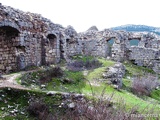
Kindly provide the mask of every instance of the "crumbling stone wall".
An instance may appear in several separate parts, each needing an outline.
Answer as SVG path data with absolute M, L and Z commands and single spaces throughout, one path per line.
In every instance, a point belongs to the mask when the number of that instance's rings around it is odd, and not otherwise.
M 60 59 L 59 41 L 61 33 L 66 29 L 61 26 L 62 25 L 55 24 L 40 15 L 27 12 L 25 12 L 12 8 L 8 6 L 4 6 L 0 4 L 0 47 L 1 45 L 0 52 L 0 56 L 1 54 L 0 61 L 0 72 L 5 73 L 7 73 L 11 71 L 15 71 L 23 69 L 28 66 L 35 65 L 37 66 L 58 62 Z M 54 40 L 52 40 L 52 36 L 54 36 Z M 11 35 L 7 33 L 12 33 Z M 50 42 L 53 41 L 55 42 Z
M 77 33 L 71 25 L 65 28 L 58 24 L 54 24 L 54 23 L 38 14 L 35 14 L 18 10 L 8 6 L 4 6 L 0 4 L 0 72 L 7 73 L 13 71 L 21 70 L 29 66 L 34 65 L 38 66 L 42 65 L 46 65 L 59 62 L 61 59 L 65 59 L 68 62 L 70 62 L 70 56 L 78 54 L 90 55 L 94 56 L 98 56 L 112 59 L 120 62 L 125 60 L 129 60 L 133 61 L 137 65 L 147 66 L 148 65 L 153 68 L 159 69 L 160 63 L 160 38 L 158 35 L 151 33 L 136 32 L 116 31 L 111 30 L 107 29 L 100 31 L 94 26 L 86 31 L 81 33 Z M 130 40 L 137 39 L 140 41 L 137 47 L 130 46 Z M 109 41 L 113 38 L 113 45 L 111 46 L 109 45 Z
M 0 57 L 1 55 L 0 60 L 0 69 L 3 70 L 7 70 L 8 73 L 11 70 L 13 70 L 17 68 L 15 67 L 17 63 L 16 60 L 16 51 L 19 52 L 18 45 L 17 47 L 16 42 L 18 38 L 17 39 L 19 32 L 19 31 L 13 28 L 9 27 L 1 27 L 0 30 Z M 13 43 L 14 41 L 14 45 Z
M 159 59 L 160 55 L 160 51 L 156 49 L 147 48 L 139 47 L 131 47 L 130 51 L 131 50 L 129 57 L 129 60 L 135 61 L 133 62 L 140 66 L 142 66 L 153 67 L 156 61 L 158 61 L 160 58 Z
M 109 57 L 114 60 L 117 61 L 122 62 L 120 61 L 129 60 L 133 62 L 133 63 L 141 66 L 145 66 L 153 68 L 156 66 L 160 66 L 160 62 L 159 64 L 160 58 L 160 37 L 157 35 L 153 33 L 139 32 L 133 32 L 119 31 L 115 31 L 107 29 L 100 31 L 93 29 L 94 30 L 90 29 L 85 32 L 79 34 L 80 39 L 86 42 L 83 42 L 82 49 L 82 51 L 85 46 L 85 52 L 82 52 L 82 54 L 86 54 L 88 53 L 91 55 L 103 57 Z M 135 39 L 139 40 L 138 46 L 130 46 L 130 40 Z M 113 39 L 114 41 L 111 50 L 111 54 L 108 54 L 110 51 L 108 43 L 109 39 L 110 40 Z M 158 68 L 159 70 L 160 68 L 160 67 Z

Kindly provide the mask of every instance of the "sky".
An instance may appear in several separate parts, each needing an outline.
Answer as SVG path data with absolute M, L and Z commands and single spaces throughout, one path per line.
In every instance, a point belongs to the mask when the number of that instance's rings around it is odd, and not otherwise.
M 65 27 L 69 25 L 73 26 L 74 27 L 76 31 L 80 32 L 85 31 L 89 28 L 94 25 L 100 30 L 107 28 L 123 25 L 130 24 L 136 24 L 147 25 L 151 26 L 160 27 L 160 17 L 159 13 L 160 11 L 160 7 L 159 0 L 0 0 L 0 2 L 4 5 L 10 6 L 27 12 L 27 11 L 40 14 L 45 17 L 49 19 L 54 23 L 56 23 L 60 24 Z

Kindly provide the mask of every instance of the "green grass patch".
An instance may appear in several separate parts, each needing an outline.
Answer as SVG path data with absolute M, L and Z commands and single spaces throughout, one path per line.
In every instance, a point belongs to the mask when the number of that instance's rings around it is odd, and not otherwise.
M 146 73 L 151 73 L 155 74 L 152 70 L 142 67 L 137 66 L 130 63 L 125 63 L 126 69 L 127 69 L 126 74 L 126 75 L 123 79 L 123 89 L 119 91 L 116 90 L 112 87 L 111 86 L 101 82 L 94 84 L 94 79 L 96 83 L 100 79 L 102 79 L 102 74 L 105 70 L 108 67 L 112 66 L 116 63 L 115 62 L 101 58 L 97 59 L 102 63 L 102 67 L 97 68 L 92 70 L 88 70 L 88 74 L 85 76 L 83 75 L 83 71 L 77 72 L 72 71 L 64 70 L 64 75 L 61 77 L 56 77 L 52 78 L 52 80 L 47 83 L 45 83 L 46 87 L 47 88 L 43 90 L 46 91 L 52 91 L 69 92 L 82 93 L 86 95 L 87 97 L 92 98 L 96 98 L 101 97 L 104 91 L 104 97 L 110 97 L 114 92 L 114 95 L 112 99 L 111 99 L 113 103 L 117 104 L 121 104 L 125 103 L 127 109 L 129 109 L 137 105 L 138 106 L 138 110 L 141 111 L 147 107 L 147 108 L 152 109 L 154 106 L 154 109 L 159 110 L 160 106 L 160 104 L 155 104 L 160 101 L 159 97 L 160 95 L 160 90 L 157 90 L 153 91 L 150 98 L 146 96 L 145 99 L 139 97 L 131 93 L 130 89 L 131 87 L 131 83 L 132 81 L 127 77 L 133 77 L 131 76 L 138 75 L 143 76 L 145 72 Z M 58 105 L 61 100 L 60 96 L 55 98 L 44 96 L 46 97 L 43 97 L 44 101 L 48 104 L 54 104 Z M 89 56 L 90 57 L 80 56 L 74 56 L 73 59 L 86 61 L 89 59 L 93 59 L 93 57 Z M 32 80 L 37 77 L 40 73 L 32 73 L 32 77 L 31 78 Z M 65 78 L 71 80 L 71 83 L 64 83 L 63 80 Z M 25 99 L 20 97 L 16 99 L 23 101 L 22 106 L 25 106 L 25 101 L 22 100 Z M 43 94 L 38 94 L 41 96 L 43 96 Z M 17 81 L 21 81 L 18 78 Z M 3 113 L 1 112 L 0 112 L 1 115 Z
M 159 110 L 160 106 L 158 103 L 157 105 L 158 101 L 157 100 L 151 99 L 151 101 L 147 101 L 147 98 L 146 100 L 142 99 L 135 95 L 125 90 L 122 90 L 118 91 L 114 89 L 114 88 L 109 85 L 103 83 L 99 85 L 101 86 L 94 86 L 92 85 L 91 87 L 89 83 L 87 83 L 82 89 L 82 93 L 86 95 L 87 97 L 91 99 L 92 98 L 97 99 L 103 96 L 103 97 L 107 99 L 111 99 L 112 102 L 116 104 L 125 105 L 126 109 L 129 110 L 135 106 L 137 106 L 139 111 L 141 111 L 145 109 L 147 110 L 150 109 L 154 108 L 154 110 Z M 113 97 L 111 97 L 112 95 L 113 93 Z
M 160 103 L 160 90 L 154 90 L 152 91 L 150 96 L 152 97 L 150 98 L 153 98 L 159 101 Z
M 71 57 L 73 58 L 71 59 L 76 60 L 86 62 L 89 60 L 93 60 L 95 58 L 93 56 L 89 56 L 81 55 L 76 55 Z
M 41 100 L 51 109 L 56 111 L 57 110 L 61 110 L 58 107 L 54 109 L 51 105 L 55 105 L 57 106 L 61 104 L 62 100 L 62 95 L 58 94 L 56 94 L 53 96 L 48 96 L 47 97 L 46 92 L 37 91 L 29 90 L 23 90 L 13 89 L 5 88 L 0 90 L 1 97 L 0 108 L 0 119 L 3 120 L 23 120 L 32 120 L 36 119 L 34 118 L 28 114 L 27 110 L 26 110 L 28 106 L 31 101 L 37 101 Z M 14 110 L 18 110 L 15 114 L 14 116 L 13 113 L 10 112 Z
M 103 67 L 100 67 L 90 71 L 89 72 L 88 76 L 85 78 L 88 80 L 98 79 L 102 78 L 102 73 L 104 72 L 106 68 L 114 65 L 116 63 L 114 61 L 106 60 L 103 58 L 99 58 L 99 60 L 98 58 L 99 62 L 101 62 Z
M 50 91 L 51 90 L 57 91 L 68 92 L 74 92 L 81 93 L 81 89 L 85 86 L 85 82 L 84 78 L 85 79 L 82 72 L 66 71 L 64 71 L 64 76 L 60 78 L 53 78 L 52 81 L 47 83 L 47 85 L 46 89 Z M 66 78 L 72 81 L 70 82 L 72 83 L 63 83 L 63 79 L 65 78 L 66 80 Z
M 139 75 L 137 76 L 142 76 L 146 73 L 156 74 L 155 73 L 155 72 L 151 69 L 144 67 L 135 65 L 131 63 L 127 62 L 128 63 L 124 63 L 124 64 L 126 68 L 126 76 L 135 76 Z
M 88 75 L 86 77 L 87 80 L 99 79 L 102 78 L 102 73 L 105 71 L 106 67 L 99 67 L 101 68 L 97 68 L 93 70 L 89 71 Z
M 101 62 L 104 67 L 109 67 L 114 65 L 115 63 L 116 62 L 109 60 L 104 59 L 106 58 L 100 58 L 98 59 L 100 63 Z

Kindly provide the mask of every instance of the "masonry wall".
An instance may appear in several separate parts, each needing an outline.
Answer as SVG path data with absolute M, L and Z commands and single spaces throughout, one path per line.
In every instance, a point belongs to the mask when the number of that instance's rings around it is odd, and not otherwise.
M 15 55 L 16 57 L 16 48 L 13 44 L 13 42 L 17 40 L 17 37 L 15 36 L 8 36 L 5 31 L 2 31 L 1 29 L 0 36 L 0 57 L 1 55 L 0 60 L 0 71 L 4 72 L 8 72 L 12 70 L 16 70 L 17 68 L 17 61 Z
M 60 25 L 54 23 L 38 14 L 28 13 L 30 12 L 24 12 L 10 7 L 4 6 L 0 4 L 0 66 L 0 73 L 7 73 L 13 71 L 22 70 L 32 65 L 37 66 L 46 65 L 59 62 L 61 59 L 65 59 L 67 62 L 71 62 L 70 57 L 77 54 L 89 55 L 110 58 L 116 61 L 120 61 L 129 60 L 133 61 L 136 65 L 146 66 L 149 64 L 150 67 L 155 68 L 155 66 L 160 66 L 160 37 L 154 34 L 150 33 L 135 33 L 123 31 L 115 31 L 107 29 L 100 31 L 96 29 L 90 29 L 85 32 L 81 33 L 77 33 L 71 25 L 65 28 Z M 139 46 L 135 47 L 131 47 L 129 44 L 129 40 L 136 39 L 140 40 Z M 108 41 L 113 38 L 114 40 L 112 47 L 109 46 Z
M 59 62 L 60 58 L 60 42 L 59 37 L 61 33 L 63 33 L 64 29 L 61 25 L 55 24 L 50 21 L 50 20 L 45 18 L 38 14 L 28 13 L 30 12 L 25 12 L 12 8 L 13 7 L 4 6 L 0 4 L 0 57 L 0 73 L 8 73 L 12 71 L 16 71 L 25 69 L 27 67 L 34 65 L 38 66 L 43 65 Z M 52 39 L 47 36 L 50 35 L 56 36 L 55 37 L 51 43 Z M 11 35 L 7 33 L 12 33 Z

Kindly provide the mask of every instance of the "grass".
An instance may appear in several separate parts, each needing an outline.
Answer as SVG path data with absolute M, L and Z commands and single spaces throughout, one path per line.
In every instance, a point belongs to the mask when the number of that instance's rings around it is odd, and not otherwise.
M 134 107 L 134 106 L 138 106 L 138 110 L 141 111 L 145 109 L 145 108 L 152 109 L 154 106 L 154 110 L 159 110 L 160 106 L 158 103 L 157 105 L 158 101 L 153 99 L 152 98 L 152 102 L 150 102 L 146 100 L 144 100 L 135 95 L 134 95 L 131 93 L 125 90 L 118 91 L 114 89 L 110 86 L 105 84 L 100 85 L 102 86 L 92 86 L 92 90 L 88 84 L 82 89 L 84 95 L 92 97 L 92 92 L 93 90 L 94 95 L 96 98 L 101 97 L 101 94 L 105 87 L 105 93 L 103 97 L 108 98 L 110 98 L 112 95 L 113 93 L 113 99 L 112 97 L 111 101 L 116 104 L 118 103 L 122 105 L 123 105 L 122 101 L 124 102 L 125 106 L 128 110 Z
M 114 104 L 115 102 L 115 105 L 120 104 L 125 104 L 125 105 L 128 110 L 135 106 L 138 106 L 138 111 L 142 111 L 146 108 L 158 110 L 160 109 L 160 103 L 159 105 L 160 97 L 159 99 L 160 94 L 160 90 L 153 90 L 150 97 L 145 96 L 141 98 L 131 93 L 130 89 L 131 85 L 131 80 L 128 78 L 137 75 L 144 75 L 144 73 L 154 73 L 153 71 L 144 67 L 139 67 L 130 63 L 124 63 L 126 67 L 127 71 L 126 75 L 123 79 L 123 89 L 119 91 L 116 90 L 112 87 L 104 82 L 99 81 L 97 80 L 102 79 L 102 74 L 105 70 L 108 67 L 112 66 L 116 63 L 115 62 L 107 60 L 103 58 L 98 58 L 98 60 L 102 63 L 102 67 L 97 68 L 92 70 L 87 70 L 88 73 L 85 77 L 83 74 L 84 71 L 77 72 L 69 71 L 65 69 L 64 71 L 64 75 L 61 77 L 55 78 L 57 77 L 53 78 L 50 82 L 46 83 L 46 88 L 42 93 L 42 89 L 38 92 L 32 91 L 28 93 L 29 92 L 26 92 L 22 91 L 22 93 L 14 98 L 11 104 L 16 102 L 20 104 L 21 104 L 20 110 L 28 104 L 27 102 L 29 94 L 38 98 L 42 97 L 45 102 L 45 103 L 58 105 L 61 101 L 61 97 L 60 96 L 54 97 L 49 97 L 44 95 L 44 93 L 48 91 L 52 91 L 69 92 L 82 93 L 89 98 L 94 99 L 92 98 L 96 99 L 101 96 L 103 92 L 105 93 L 103 97 L 111 97 L 114 92 L 114 95 L 112 99 L 111 99 Z M 85 61 L 89 59 L 93 59 L 94 58 L 90 56 L 88 57 L 78 56 L 74 56 L 73 59 L 77 60 L 81 60 Z M 65 78 L 71 80 L 71 83 L 64 83 L 63 80 Z M 33 79 L 37 77 L 37 73 L 33 73 L 31 78 Z M 4 112 L 0 110 L 0 115 L 4 114 Z M 10 95 L 15 96 L 15 94 L 11 92 Z M 6 105 L 1 102 L 0 106 Z M 20 79 L 18 77 L 17 81 L 20 83 Z M 8 96 L 4 99 L 12 98 L 7 95 Z M 24 116 L 19 114 L 20 117 Z M 26 95 L 26 97 L 23 96 Z M 123 101 L 124 103 L 121 102 Z
M 159 101 L 160 103 L 160 89 L 158 90 L 153 90 L 151 93 L 151 98 L 153 98 Z
M 94 70 L 89 71 L 89 73 L 87 77 L 85 78 L 88 80 L 90 80 L 102 78 L 102 73 L 105 71 L 106 67 L 109 67 L 114 65 L 115 63 L 115 62 L 108 60 L 102 59 L 104 58 L 100 58 L 97 60 L 100 60 L 98 61 L 102 63 L 102 67 L 94 69 Z
M 0 94 L 5 97 L 2 97 L 2 101 L 0 103 L 0 119 L 3 120 L 23 120 L 32 120 L 36 119 L 30 116 L 29 116 L 26 110 L 27 107 L 31 101 L 41 100 L 45 101 L 43 102 L 50 107 L 50 109 L 52 108 L 52 110 L 59 110 L 59 108 L 57 108 L 53 109 L 54 108 L 50 105 L 60 105 L 62 100 L 62 96 L 59 94 L 57 94 L 51 97 L 52 96 L 47 96 L 45 92 L 43 92 L 32 90 L 20 90 L 12 89 L 8 90 L 7 88 L 0 90 Z M 15 113 L 14 112 L 15 115 L 14 116 L 13 113 L 9 113 L 15 109 L 19 111 Z M 4 108 L 4 110 L 1 109 Z
M 88 56 L 78 55 L 74 55 L 76 56 L 72 56 L 73 61 L 74 60 L 77 60 L 85 62 L 89 60 L 93 60 L 95 58 L 92 56 Z
M 146 73 L 150 73 L 154 74 L 156 73 L 152 70 L 148 68 L 139 66 L 133 64 L 128 62 L 124 62 L 124 64 L 126 68 L 126 76 L 138 76 L 136 75 L 142 76 Z
M 99 58 L 98 60 L 101 62 L 104 67 L 109 67 L 114 65 L 115 63 L 116 62 L 109 60 L 104 59 L 106 58 Z
M 48 83 L 46 89 L 50 91 L 51 90 L 66 92 L 76 92 L 81 93 L 81 88 L 83 88 L 85 84 L 84 83 L 84 77 L 82 73 L 83 72 L 81 72 L 65 71 L 64 75 L 66 79 L 67 78 L 73 82 L 71 83 L 63 83 L 63 78 L 53 78 L 51 82 Z

